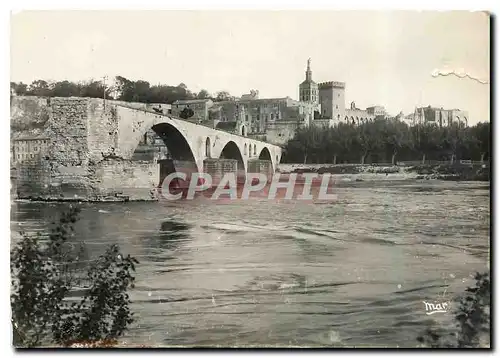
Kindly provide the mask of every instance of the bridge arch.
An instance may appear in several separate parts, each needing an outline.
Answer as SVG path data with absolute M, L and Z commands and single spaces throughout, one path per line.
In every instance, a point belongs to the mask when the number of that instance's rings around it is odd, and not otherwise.
M 187 139 L 174 125 L 165 122 L 161 122 L 152 126 L 151 129 L 155 132 L 157 136 L 161 138 L 167 148 L 169 154 L 174 163 L 174 167 L 176 171 L 183 172 L 189 176 L 191 174 L 200 171 L 195 156 Z M 161 185 L 162 179 L 160 176 L 159 186 Z
M 270 152 L 268 148 L 266 147 L 264 147 L 260 152 L 258 159 L 261 160 L 265 160 L 270 161 L 272 166 L 273 172 L 274 174 L 274 168 L 277 166 L 278 162 L 277 160 L 276 163 L 273 163 L 273 160 Z
M 205 143 L 205 154 L 206 158 L 211 158 L 211 144 L 210 137 L 207 137 Z
M 240 149 L 237 144 L 233 141 L 228 141 L 225 145 L 221 152 L 220 157 L 220 159 L 233 159 L 237 160 L 238 164 L 236 165 L 238 165 L 237 172 L 238 170 L 238 175 L 245 175 L 246 169 L 245 161 L 242 154 Z
M 191 161 L 196 164 L 195 156 L 190 146 L 188 141 L 180 131 L 171 124 L 164 122 L 157 124 L 153 125 L 151 129 L 156 133 L 156 135 L 162 139 L 168 149 L 169 152 L 174 160 L 185 161 Z
M 269 149 L 266 147 L 264 147 L 261 151 L 259 155 L 259 159 L 262 160 L 267 160 L 272 161 L 272 158 Z

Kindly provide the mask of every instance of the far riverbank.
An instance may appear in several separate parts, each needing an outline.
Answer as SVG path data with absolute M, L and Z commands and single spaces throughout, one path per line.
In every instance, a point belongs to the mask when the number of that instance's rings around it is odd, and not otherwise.
M 280 173 L 287 174 L 294 173 L 343 174 L 348 175 L 359 174 L 363 177 L 374 179 L 386 177 L 392 179 L 425 179 L 461 181 L 490 181 L 490 166 L 487 164 L 445 164 L 441 163 L 439 164 L 397 165 L 355 164 L 280 164 L 278 169 Z

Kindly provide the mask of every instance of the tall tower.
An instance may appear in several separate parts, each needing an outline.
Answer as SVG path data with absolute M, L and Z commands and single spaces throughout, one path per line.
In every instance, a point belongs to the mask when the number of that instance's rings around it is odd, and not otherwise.
M 335 120 L 335 124 L 339 122 L 344 121 L 345 117 L 345 82 L 330 81 L 330 82 L 319 83 L 318 87 L 319 89 L 319 97 L 321 109 L 321 113 L 324 117 Z
M 307 102 L 315 104 L 318 104 L 319 99 L 318 96 L 318 86 L 312 79 L 312 73 L 310 65 L 312 60 L 309 58 L 307 62 L 306 79 L 299 86 L 299 100 L 303 102 Z

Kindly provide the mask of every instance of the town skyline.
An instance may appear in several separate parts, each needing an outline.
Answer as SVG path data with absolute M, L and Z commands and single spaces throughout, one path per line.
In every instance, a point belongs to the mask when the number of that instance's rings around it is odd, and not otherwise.
M 462 72 L 482 81 L 489 80 L 489 18 L 485 13 L 451 12 L 327 12 L 201 11 L 157 11 L 153 12 L 85 11 L 53 11 L 49 12 L 23 12 L 11 17 L 11 81 L 29 83 L 35 79 L 80 81 L 120 75 L 133 80 L 146 80 L 152 85 L 160 84 L 177 85 L 182 82 L 195 93 L 205 88 L 208 92 L 225 91 L 237 97 L 253 89 L 258 90 L 261 98 L 298 98 L 298 85 L 305 77 L 306 61 L 310 57 L 314 82 L 339 81 L 346 83 L 346 105 L 354 101 L 359 109 L 381 104 L 391 115 L 411 113 L 415 107 L 430 106 L 467 110 L 470 114 L 470 125 L 489 120 L 489 83 L 482 84 L 472 79 L 449 76 L 432 77 L 436 69 Z M 165 30 L 186 27 L 190 29 L 171 37 L 161 37 Z M 84 23 L 92 23 L 90 30 L 83 27 Z

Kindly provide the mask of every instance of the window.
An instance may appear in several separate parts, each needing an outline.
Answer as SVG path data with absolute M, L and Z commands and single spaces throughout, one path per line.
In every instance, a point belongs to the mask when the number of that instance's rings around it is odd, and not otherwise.
M 338 109 L 338 105 L 336 105 L 336 109 Z
M 274 114 L 271 114 L 271 120 L 274 120 Z
M 33 154 L 30 154 L 30 158 L 33 158 Z
M 18 153 L 17 158 L 20 159 L 20 154 L 19 155 Z

